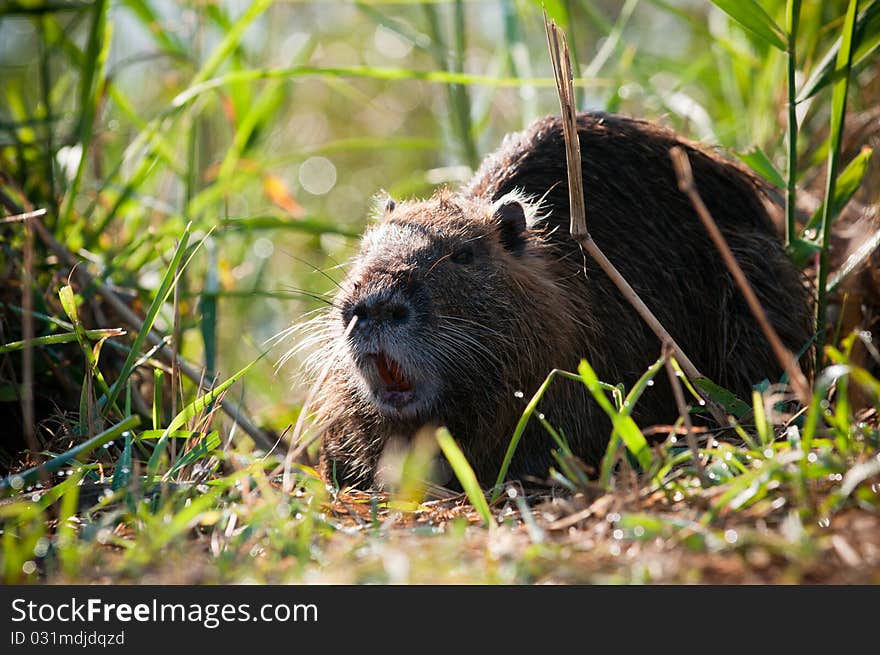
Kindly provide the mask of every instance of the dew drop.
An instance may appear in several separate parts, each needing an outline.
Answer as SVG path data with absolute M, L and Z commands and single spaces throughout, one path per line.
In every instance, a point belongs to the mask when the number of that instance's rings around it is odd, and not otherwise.
M 44 538 L 39 538 L 36 543 L 34 547 L 34 555 L 39 558 L 43 557 L 47 554 L 49 547 L 50 543 L 48 539 Z
M 516 390 L 518 391 L 514 391 L 514 395 L 516 398 L 520 398 L 520 399 L 524 397 L 524 393 L 522 391 Z

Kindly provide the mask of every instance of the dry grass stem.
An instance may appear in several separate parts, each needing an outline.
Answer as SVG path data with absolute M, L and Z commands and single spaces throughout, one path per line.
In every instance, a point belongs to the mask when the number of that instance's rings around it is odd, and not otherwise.
M 809 405 L 811 397 L 810 387 L 794 355 L 782 342 L 772 325 L 744 273 L 735 258 L 727 242 L 703 201 L 696 187 L 687 154 L 680 147 L 674 147 L 670 151 L 680 190 L 688 196 L 697 214 L 710 236 L 737 285 L 744 296 L 751 311 L 771 346 L 775 356 L 788 376 L 799 401 L 804 405 Z
M 681 382 L 675 371 L 670 358 L 672 347 L 667 342 L 664 346 L 664 364 L 673 393 L 677 408 L 685 428 L 686 441 L 691 452 L 696 470 L 703 486 L 708 487 L 710 482 L 706 477 L 704 465 L 700 454 L 689 411 L 681 386 Z M 710 444 L 712 438 L 710 434 Z
M 548 20 L 545 11 L 544 20 L 560 104 L 567 158 L 571 217 L 570 227 L 572 239 L 578 243 L 585 258 L 584 270 L 586 275 L 586 256 L 592 257 L 609 277 L 624 297 L 662 342 L 671 344 L 677 360 L 690 379 L 704 378 L 695 365 L 590 236 L 587 225 L 580 148 L 577 128 L 573 84 L 568 46 L 564 34 L 552 20 Z M 726 425 L 725 414 L 719 406 L 709 398 L 705 397 L 708 409 L 719 424 Z

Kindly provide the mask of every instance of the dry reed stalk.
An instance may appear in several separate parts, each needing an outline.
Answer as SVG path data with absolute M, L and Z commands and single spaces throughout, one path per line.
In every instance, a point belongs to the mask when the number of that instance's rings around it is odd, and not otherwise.
M 678 180 L 679 189 L 688 196 L 697 214 L 710 236 L 737 285 L 745 298 L 750 309 L 771 346 L 774 354 L 788 376 L 798 400 L 804 405 L 809 405 L 811 398 L 810 387 L 794 355 L 782 342 L 769 320 L 752 287 L 734 256 L 727 242 L 700 196 L 695 184 L 689 160 L 684 150 L 678 147 L 672 147 L 670 153 Z
M 569 51 L 565 36 L 553 20 L 549 20 L 544 12 L 544 21 L 560 104 L 566 152 L 571 219 L 570 232 L 572 239 L 578 243 L 584 257 L 584 271 L 586 275 L 586 259 L 588 255 L 594 259 L 634 309 L 657 336 L 661 343 L 670 345 L 683 371 L 691 379 L 705 378 L 682 349 L 616 268 L 604 254 L 592 238 L 587 228 L 580 149 L 577 127 L 572 74 Z M 727 425 L 726 416 L 721 407 L 710 398 L 704 395 L 707 408 L 720 425 Z
M 691 452 L 696 470 L 704 488 L 709 486 L 705 471 L 704 464 L 701 458 L 688 408 L 685 401 L 684 394 L 681 388 L 681 382 L 675 371 L 670 358 L 672 347 L 666 342 L 663 355 L 665 367 L 673 393 L 677 408 L 685 428 L 685 435 L 687 444 Z M 710 443 L 712 438 L 710 434 Z

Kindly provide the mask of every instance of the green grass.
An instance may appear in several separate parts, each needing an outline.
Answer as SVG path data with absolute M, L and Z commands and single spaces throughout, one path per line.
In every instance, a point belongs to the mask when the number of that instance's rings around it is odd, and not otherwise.
M 585 361 L 576 372 L 553 372 L 529 404 L 513 436 L 494 489 L 482 490 L 448 432 L 424 439 L 405 456 L 389 459 L 390 493 L 362 493 L 329 488 L 305 460 L 289 463 L 284 435 L 296 422 L 308 389 L 293 365 L 275 373 L 266 340 L 315 309 L 343 270 L 379 194 L 426 195 L 440 183 L 454 183 L 507 133 L 558 107 L 538 2 L 252 3 L 235 15 L 223 3 L 181 2 L 165 15 L 151 1 L 5 4 L 0 10 L 0 185 L 7 214 L 45 208 L 35 242 L 33 276 L 22 294 L 25 222 L 0 223 L 0 267 L 11 279 L 0 291 L 0 406 L 15 432 L 0 445 L 0 568 L 4 582 L 690 582 L 880 582 L 880 439 L 875 411 L 880 393 L 869 314 L 820 340 L 811 406 L 792 416 L 768 391 L 740 400 L 715 387 L 704 388 L 728 411 L 736 444 L 699 431 L 699 468 L 680 424 L 664 441 L 631 419 L 634 405 L 665 363 L 661 358 L 631 390 L 598 378 Z M 879 242 L 875 233 L 847 264 L 830 258 L 836 226 L 852 203 L 877 204 L 876 130 L 847 133 L 876 107 L 879 1 L 679 3 L 643 0 L 613 6 L 581 1 L 545 3 L 574 46 L 578 105 L 660 120 L 686 134 L 716 142 L 783 190 L 782 230 L 795 263 L 815 273 L 819 325 Z M 615 426 L 597 480 L 588 475 L 559 432 L 540 413 L 540 397 L 560 374 L 586 386 Z M 552 493 L 540 496 L 504 479 L 528 421 L 539 421 L 554 439 Z M 31 355 L 38 423 L 33 448 L 25 441 L 21 405 L 25 354 Z M 426 486 L 421 479 L 440 451 L 466 493 L 451 496 Z M 798 218 L 795 205 L 812 199 L 812 217 Z M 699 411 L 698 395 L 681 375 L 692 409 Z

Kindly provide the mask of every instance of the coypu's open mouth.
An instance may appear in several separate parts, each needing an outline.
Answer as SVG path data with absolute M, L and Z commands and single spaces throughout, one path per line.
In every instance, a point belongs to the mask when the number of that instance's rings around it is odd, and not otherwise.
M 381 378 L 388 388 L 397 391 L 411 391 L 412 385 L 409 380 L 405 378 L 398 363 L 389 357 L 383 352 L 379 352 L 375 358 L 377 369 Z
M 399 409 L 410 403 L 414 397 L 413 382 L 404 375 L 399 363 L 390 357 L 385 352 L 381 351 L 371 356 L 375 364 L 376 370 L 382 383 L 376 391 L 381 401 Z

